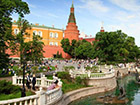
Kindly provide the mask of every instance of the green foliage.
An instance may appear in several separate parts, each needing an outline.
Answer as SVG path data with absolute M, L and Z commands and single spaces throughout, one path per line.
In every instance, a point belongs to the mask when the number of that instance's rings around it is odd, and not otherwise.
M 25 46 L 26 52 L 27 52 L 25 56 L 27 56 L 27 60 L 26 58 L 27 61 L 32 61 L 34 65 L 35 64 L 40 64 L 43 59 L 44 55 L 43 57 L 44 49 L 43 51 L 44 44 L 41 40 L 43 39 L 38 35 L 33 34 L 33 40 L 32 41 L 26 42 Z
M 56 58 L 62 58 L 62 53 L 60 53 L 60 55 L 58 50 L 57 53 L 55 57 Z
M 71 44 L 70 45 L 69 39 L 63 39 L 61 42 L 63 50 L 74 58 L 75 57 L 81 59 L 93 58 L 94 52 L 93 47 L 91 43 L 86 41 L 87 40 L 84 40 L 80 41 L 82 40 L 76 41 L 77 40 L 72 40 Z
M 79 76 L 75 78 L 77 84 L 81 84 L 82 82 L 81 76 L 80 78 Z
M 0 85 L 1 89 L 0 87 L 0 93 L 3 94 L 8 94 L 15 93 L 21 90 L 19 86 L 13 86 L 11 82 L 8 82 L 4 80 L 2 80 L 1 82 L 0 80 Z
M 11 16 L 13 13 L 17 13 L 21 16 L 23 17 L 24 15 L 29 13 L 30 12 L 28 6 L 28 4 L 27 3 L 20 0 L 0 0 L 0 8 L 1 6 L 0 11 L 1 11 L 0 14 L 0 39 L 1 37 L 0 42 L 0 69 L 5 68 L 7 68 L 9 61 L 9 54 L 6 53 L 6 50 L 11 47 L 10 45 L 12 41 L 13 43 L 14 41 L 14 36 L 12 34 L 12 21 L 11 23 L 12 19 Z
M 86 87 L 87 86 L 81 85 L 83 84 L 75 84 L 71 82 L 69 83 L 65 83 L 63 82 L 62 90 L 64 93 L 74 90 Z
M 21 96 L 21 88 L 18 86 L 12 85 L 12 83 L 10 82 L 8 82 L 4 80 L 0 81 L 0 88 L 1 86 L 0 91 L 1 94 L 0 95 L 0 100 L 4 100 L 16 98 L 20 98 Z M 32 95 L 34 94 L 30 91 L 26 92 L 26 94 L 27 96 Z
M 88 66 L 84 68 L 87 70 L 89 70 L 93 73 L 96 73 L 97 72 L 99 68 L 96 66 L 91 66 L 93 67 Z
M 57 72 L 58 78 L 65 79 L 69 81 L 71 81 L 71 78 L 69 73 L 67 72 Z
M 140 54 L 140 50 L 138 48 L 135 44 L 135 41 L 133 37 L 130 37 L 128 36 L 124 33 L 119 30 L 120 31 L 112 32 L 98 32 L 96 35 L 96 41 L 93 42 L 94 45 L 95 55 L 93 56 L 98 57 L 101 62 L 105 62 L 109 64 L 114 61 L 115 62 L 127 62 L 134 61 L 135 57 L 138 58 Z
M 63 66 L 63 69 L 67 72 L 69 72 L 69 70 L 74 70 L 76 68 L 73 66 Z

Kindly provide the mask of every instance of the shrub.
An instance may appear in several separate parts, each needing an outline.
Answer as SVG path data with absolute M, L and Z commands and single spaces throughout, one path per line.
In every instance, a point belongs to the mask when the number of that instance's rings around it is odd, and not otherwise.
M 76 83 L 81 84 L 82 82 L 81 76 L 80 78 L 79 76 L 75 78 L 76 82 Z
M 0 80 L 0 85 L 1 89 L 0 87 L 0 93 L 3 94 L 8 94 L 15 93 L 21 90 L 22 89 L 18 86 L 11 85 L 13 84 L 10 82 L 5 81 L 7 80 L 2 80 L 1 82 Z
M 76 68 L 73 66 L 63 66 L 63 68 L 67 73 L 71 68 L 72 70 Z
M 57 72 L 58 76 L 58 78 L 65 79 L 68 81 L 72 81 L 72 80 L 69 73 L 67 72 Z

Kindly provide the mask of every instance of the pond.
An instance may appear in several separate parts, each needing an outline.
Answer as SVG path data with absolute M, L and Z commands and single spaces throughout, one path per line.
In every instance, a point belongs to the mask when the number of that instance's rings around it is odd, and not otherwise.
M 138 84 L 136 83 L 136 79 L 134 74 L 130 74 L 132 75 L 129 75 L 123 78 L 117 80 L 117 88 L 112 91 L 104 93 L 102 93 L 98 94 L 85 97 L 75 101 L 69 104 L 70 105 L 140 105 L 140 84 Z M 99 97 L 111 96 L 112 97 L 119 97 L 120 95 L 120 87 L 123 87 L 124 91 L 125 89 L 126 96 L 122 99 L 127 100 L 127 102 L 122 104 L 123 103 L 112 103 L 112 104 L 108 102 L 102 101 L 97 100 L 99 99 Z

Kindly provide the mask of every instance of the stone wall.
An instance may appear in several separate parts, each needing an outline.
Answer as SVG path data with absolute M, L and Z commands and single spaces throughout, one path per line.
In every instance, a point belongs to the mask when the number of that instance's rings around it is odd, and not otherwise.
M 111 90 L 109 89 L 113 89 L 112 88 L 117 86 L 115 74 L 114 76 L 102 78 L 99 78 L 95 79 L 97 78 L 91 79 L 90 79 L 86 82 L 88 82 L 88 85 L 90 85 L 98 87 L 100 86 L 105 88 L 106 91 Z
M 116 73 L 116 77 L 117 75 L 117 71 L 119 71 L 119 76 L 121 76 L 122 77 L 127 75 L 128 73 L 128 68 L 117 68 L 115 69 Z
M 96 87 L 89 87 L 76 90 L 75 90 L 71 92 L 69 92 L 63 95 L 62 99 L 57 102 L 54 104 L 52 105 L 67 105 L 73 101 L 74 101 L 83 97 L 95 94 L 104 92 L 112 90 L 116 88 L 117 84 L 116 85 L 116 80 L 115 76 L 111 77 L 110 77 L 102 79 L 92 79 L 87 82 L 91 85 L 95 85 L 96 83 Z

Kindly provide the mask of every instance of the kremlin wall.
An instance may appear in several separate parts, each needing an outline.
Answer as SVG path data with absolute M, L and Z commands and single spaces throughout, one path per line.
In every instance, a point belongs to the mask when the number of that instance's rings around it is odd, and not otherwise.
M 42 25 L 36 24 L 32 24 L 31 27 L 33 27 L 29 30 L 26 31 L 30 34 L 28 37 L 25 37 L 25 42 L 30 41 L 32 40 L 33 34 L 34 33 L 36 35 L 40 35 L 42 37 L 42 41 L 43 41 L 45 45 L 44 47 L 44 51 L 45 51 L 43 55 L 44 55 L 45 58 L 53 58 L 55 54 L 56 54 L 58 50 L 60 54 L 61 53 L 62 53 L 62 57 L 65 58 L 70 58 L 70 56 L 64 52 L 62 47 L 61 46 L 61 40 L 64 38 L 68 38 L 70 41 L 70 43 L 73 39 L 78 40 L 84 40 L 82 39 L 88 40 L 86 41 L 93 43 L 91 42 L 95 40 L 95 38 L 91 37 L 89 37 L 83 33 L 81 33 L 81 36 L 78 29 L 78 26 L 76 25 L 76 21 L 74 13 L 74 7 L 72 2 L 72 5 L 70 9 L 70 13 L 67 25 L 65 30 L 63 29 L 54 28 L 54 25 L 53 27 L 49 27 Z M 12 27 L 13 33 L 14 35 L 18 34 L 19 31 L 18 26 L 16 22 L 17 21 L 14 21 Z M 19 57 L 19 55 L 11 55 L 13 56 L 9 56 L 12 57 Z M 104 30 L 102 26 L 101 28 L 101 32 L 104 32 Z M 9 55 L 10 54 L 10 50 L 8 50 Z

